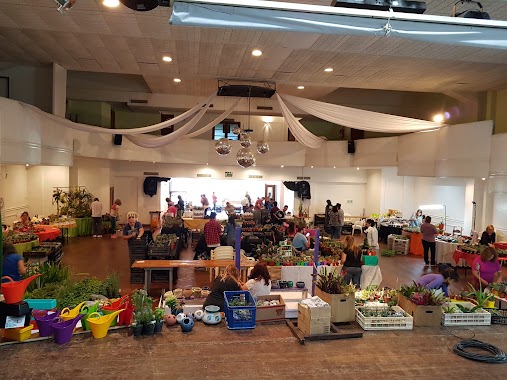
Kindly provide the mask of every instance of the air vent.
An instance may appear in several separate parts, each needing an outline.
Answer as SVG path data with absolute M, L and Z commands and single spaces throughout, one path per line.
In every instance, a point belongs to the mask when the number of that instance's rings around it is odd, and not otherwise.
M 273 110 L 273 107 L 269 106 L 257 106 L 257 109 L 260 110 Z
M 157 176 L 160 174 L 157 172 L 144 172 L 143 174 L 146 176 Z
M 306 177 L 298 176 L 297 179 L 300 180 L 309 180 L 312 178 L 310 177 Z
M 264 177 L 261 175 L 249 175 L 249 178 L 254 179 L 261 179 Z
M 211 177 L 211 174 L 197 174 L 198 179 L 199 178 L 206 177 Z
M 131 98 L 130 103 L 135 104 L 148 104 L 148 100 L 142 99 L 132 99 Z

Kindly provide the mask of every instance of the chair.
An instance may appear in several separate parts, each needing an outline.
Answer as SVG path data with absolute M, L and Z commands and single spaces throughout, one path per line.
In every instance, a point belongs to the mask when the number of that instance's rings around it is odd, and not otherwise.
M 235 255 L 234 248 L 230 246 L 219 246 L 212 250 L 211 251 L 210 260 L 234 260 Z M 220 267 L 211 267 L 210 270 L 210 282 L 212 282 L 216 276 L 220 273 Z
M 361 220 L 354 222 L 354 223 L 352 227 L 352 235 L 354 235 L 356 229 L 358 229 L 360 233 L 361 237 L 362 235 L 363 229 L 363 225 L 364 221 L 362 220 Z

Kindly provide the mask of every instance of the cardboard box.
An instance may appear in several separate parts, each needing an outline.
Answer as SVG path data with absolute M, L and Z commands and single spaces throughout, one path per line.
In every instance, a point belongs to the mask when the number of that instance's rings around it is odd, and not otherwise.
M 430 327 L 440 326 L 442 318 L 442 306 L 433 306 L 417 305 L 409 299 L 400 294 L 398 298 L 398 306 L 402 308 L 407 313 L 413 317 L 414 322 L 414 326 L 421 327 L 425 326 Z
M 331 307 L 321 307 L 311 308 L 305 305 L 298 304 L 298 327 L 305 335 L 330 334 L 331 312 Z
M 278 295 L 268 295 L 266 296 L 258 296 L 256 301 L 265 300 L 277 300 L 280 302 L 279 305 L 269 306 L 257 306 L 256 315 L 256 322 L 281 320 L 285 319 L 285 310 L 286 306 L 282 296 Z
M 351 293 L 348 297 L 342 294 L 329 294 L 324 292 L 317 287 L 316 288 L 315 295 L 319 297 L 324 301 L 330 304 L 331 308 L 331 322 L 335 323 L 342 322 L 350 322 L 355 321 L 355 295 Z
M 269 266 L 267 267 L 271 278 L 271 280 L 281 280 L 281 266 Z

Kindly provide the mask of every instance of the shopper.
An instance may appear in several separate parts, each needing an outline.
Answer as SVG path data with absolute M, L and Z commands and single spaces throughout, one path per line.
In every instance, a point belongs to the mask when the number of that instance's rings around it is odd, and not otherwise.
M 256 210 L 260 210 L 264 208 L 264 202 L 263 204 L 264 198 L 262 198 L 258 197 L 255 203 L 254 209 Z
M 342 254 L 341 261 L 343 265 L 343 269 L 342 269 L 345 273 L 345 281 L 348 285 L 351 281 L 356 287 L 356 288 L 360 288 L 360 280 L 362 272 L 362 254 L 358 246 L 355 245 L 355 241 L 353 236 L 350 235 L 345 238 L 345 247 Z
M 235 219 L 236 219 L 234 215 L 230 215 L 228 219 L 228 223 L 226 225 L 224 229 L 224 234 L 226 235 L 227 239 L 227 245 L 230 246 L 234 247 L 235 245 L 235 234 L 236 228 Z
M 300 232 L 296 232 L 292 241 L 292 246 L 298 251 L 305 251 L 309 249 L 310 247 L 310 241 L 304 234 Z
M 210 293 L 204 302 L 203 307 L 207 306 L 212 305 L 218 306 L 223 313 L 224 310 L 224 305 L 225 301 L 224 296 L 224 291 L 237 291 L 241 290 L 241 285 L 239 281 L 239 272 L 237 268 L 233 265 L 228 265 L 225 269 L 224 273 L 216 278 Z
M 428 251 L 431 251 L 431 266 L 435 266 L 436 264 L 435 252 L 436 250 L 435 235 L 439 234 L 437 229 L 431 222 L 431 216 L 426 216 L 424 223 L 422 223 L 420 228 L 422 236 L 422 242 L 424 254 L 424 261 L 426 265 L 429 265 Z
M 102 211 L 103 207 L 98 198 L 94 198 L 94 200 L 91 204 L 92 220 L 93 223 L 92 228 L 93 237 L 98 238 L 102 237 Z
M 138 221 L 136 219 L 133 215 L 129 215 L 128 218 L 128 223 L 124 226 L 123 231 L 123 239 L 128 240 L 134 239 L 140 240 L 141 238 L 144 234 L 144 229 L 141 223 Z
M 422 223 L 423 219 L 422 209 L 419 209 L 411 216 L 410 221 L 410 227 L 420 227 Z
M 214 191 L 212 194 L 213 210 L 213 211 L 217 211 L 216 210 L 217 197 Z
M 204 233 L 205 241 L 209 252 L 213 248 L 220 246 L 220 236 L 222 233 L 222 228 L 220 224 L 216 219 L 216 213 L 212 211 L 210 215 L 210 219 L 204 226 Z
M 277 212 L 280 210 L 278 206 L 278 202 L 274 200 L 272 208 L 270 210 L 270 218 L 272 221 L 276 221 L 275 214 Z
M 340 239 L 341 235 L 342 228 L 344 224 L 344 212 L 342 208 L 340 203 L 338 203 L 337 202 L 336 207 L 338 211 L 338 222 L 337 235 L 336 239 Z
M 6 276 L 10 277 L 14 281 L 21 281 L 21 276 L 26 274 L 26 269 L 23 258 L 17 252 L 13 244 L 5 242 L 2 244 L 3 252 L 3 263 L 2 276 Z M 2 282 L 9 282 L 9 279 L 2 279 Z
M 496 250 L 492 247 L 488 247 L 484 248 L 480 255 L 473 261 L 472 268 L 472 272 L 474 279 L 474 286 L 479 287 L 479 282 L 483 289 L 493 283 L 498 283 L 502 281 L 502 272 L 500 264 L 498 258 Z
M 27 211 L 25 211 L 21 214 L 20 218 L 20 222 L 22 225 L 22 227 L 29 227 L 31 223 L 31 220 Z
M 167 214 L 172 217 L 177 217 L 178 211 L 178 207 L 173 204 L 171 201 L 167 211 Z
M 208 208 L 209 208 L 209 202 L 205 194 L 202 194 L 201 197 L 201 202 L 204 212 L 204 216 L 206 216 Z
M 329 233 L 330 232 L 329 227 L 329 215 L 332 210 L 333 206 L 330 200 L 329 199 L 326 201 L 325 212 L 325 217 L 324 230 Z
M 296 224 L 292 221 L 288 223 L 288 226 L 286 231 L 286 235 L 288 238 L 292 238 L 296 235 L 297 231 L 295 225 Z
M 481 246 L 482 245 L 486 245 L 493 246 L 493 245 L 496 241 L 496 234 L 493 225 L 488 225 L 485 230 L 482 234 L 480 241 Z
M 226 202 L 226 205 L 224 209 L 225 213 L 229 216 L 236 216 L 235 208 L 230 202 Z
M 258 296 L 269 295 L 271 288 L 271 284 L 270 275 L 266 263 L 257 263 L 252 270 L 252 271 L 247 282 L 242 285 L 242 289 L 250 291 L 252 297 L 257 298 Z
M 122 204 L 122 203 L 120 199 L 116 199 L 111 207 L 110 214 L 111 229 L 112 231 L 111 238 L 117 238 L 117 236 L 116 223 L 119 217 L 119 210 Z
M 458 281 L 459 277 L 456 271 L 452 268 L 447 268 L 440 274 L 437 273 L 427 274 L 421 277 L 416 283 L 423 286 L 427 289 L 441 289 L 444 293 L 447 298 L 449 296 L 449 292 L 448 288 L 451 281 Z
M 367 241 L 370 248 L 374 248 L 378 256 L 379 252 L 378 235 L 378 231 L 375 226 L 375 222 L 371 219 L 367 219 L 366 224 L 367 229 L 366 227 L 365 233 L 367 237 Z
M 339 225 L 339 214 L 337 206 L 332 206 L 332 208 L 328 215 L 328 227 L 330 230 L 332 239 L 338 240 L 339 238 L 339 229 L 342 229 Z
M 177 201 L 178 209 L 178 216 L 181 216 L 183 214 L 185 207 L 184 201 L 181 196 L 182 195 L 178 195 L 178 203 Z

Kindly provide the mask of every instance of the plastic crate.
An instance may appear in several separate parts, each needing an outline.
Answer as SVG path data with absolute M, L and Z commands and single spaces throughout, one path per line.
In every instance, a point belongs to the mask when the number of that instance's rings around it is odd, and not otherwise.
M 170 256 L 171 253 L 170 246 L 161 246 L 163 247 L 157 246 L 150 246 L 148 250 L 148 256 L 165 257 Z
M 226 324 L 228 329 L 251 329 L 255 328 L 256 314 L 256 305 L 254 300 L 249 291 L 224 291 L 225 309 Z M 231 300 L 240 299 L 244 296 L 246 303 L 252 306 L 230 306 Z
M 51 310 L 55 308 L 56 308 L 57 304 L 56 299 L 25 299 L 24 301 L 28 303 L 29 307 L 35 310 Z
M 459 310 L 453 313 L 442 313 L 442 325 L 447 326 L 455 326 L 486 325 L 490 325 L 492 320 L 492 316 L 489 312 L 484 309 L 479 309 L 472 313 L 464 313 Z M 474 307 L 475 305 L 469 302 L 462 302 L 460 304 L 468 308 Z
M 19 342 L 22 342 L 30 338 L 33 327 L 34 326 L 30 325 L 26 327 L 15 328 L 9 329 L 5 329 L 4 334 L 4 338 L 12 340 L 15 340 Z
M 409 251 L 410 241 L 407 239 L 394 239 L 393 246 L 393 250 L 394 250 L 396 254 L 408 255 Z
M 356 307 L 356 320 L 361 327 L 365 330 L 413 330 L 413 317 L 405 313 L 405 311 L 398 306 L 392 306 L 392 309 L 397 312 L 401 312 L 405 315 L 402 317 L 366 317 L 362 312 L 370 308 L 367 306 L 362 307 Z M 385 305 L 383 306 L 379 306 L 371 307 L 370 309 L 377 310 L 386 309 L 390 306 Z
M 507 310 L 491 309 L 486 309 L 491 315 L 491 323 L 494 324 L 498 324 L 507 325 Z

